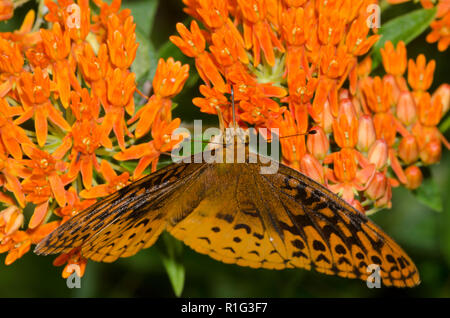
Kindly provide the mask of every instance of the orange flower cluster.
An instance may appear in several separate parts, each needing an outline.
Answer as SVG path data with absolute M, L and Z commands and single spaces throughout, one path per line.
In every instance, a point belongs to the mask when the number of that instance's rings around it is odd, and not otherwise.
M 182 23 L 177 24 L 178 35 L 169 38 L 186 55 L 195 59 L 196 68 L 205 84 L 199 88 L 203 97 L 193 99 L 193 103 L 204 112 L 214 114 L 221 113 L 229 126 L 232 117 L 230 102 L 225 95 L 233 89 L 237 107 L 236 117 L 240 126 L 279 128 L 281 136 L 295 136 L 281 139 L 283 162 L 327 186 L 361 211 L 371 212 L 391 205 L 391 187 L 401 184 L 413 189 L 421 185 L 422 175 L 418 166 L 438 162 L 441 152 L 441 141 L 448 145 L 436 126 L 449 107 L 449 85 L 443 85 L 431 96 L 427 91 L 432 82 L 434 62 L 426 64 L 423 54 L 407 65 L 405 46 L 401 42 L 395 51 L 389 41 L 383 51 L 383 60 L 387 74 L 382 78 L 369 76 L 372 61 L 368 58 L 359 63 L 358 58 L 366 54 L 380 36 L 371 33 L 368 23 L 370 18 L 367 7 L 377 1 L 345 0 L 229 0 L 184 0 L 186 12 L 195 18 L 188 29 Z M 403 75 L 407 67 L 410 91 Z M 315 134 L 304 135 L 311 129 L 316 130 Z M 196 21 L 200 22 L 206 29 L 201 29 Z M 348 79 L 348 88 L 343 88 Z
M 155 171 L 160 154 L 171 150 L 179 141 L 167 137 L 179 126 L 180 120 L 171 118 L 171 100 L 182 88 L 188 76 L 188 67 L 170 58 L 166 61 L 160 59 L 153 82 L 153 94 L 145 105 L 135 105 L 134 95 L 137 91 L 134 72 L 129 71 L 139 45 L 136 40 L 135 24 L 129 10 L 120 10 L 121 0 L 114 0 L 109 4 L 100 0 L 93 1 L 99 9 L 99 15 L 92 14 L 88 0 L 61 0 L 57 2 L 45 0 L 48 11 L 45 17 L 46 28 L 39 29 L 43 21 L 35 18 L 35 11 L 28 12 L 20 30 L 0 35 L 0 201 L 7 207 L 0 212 L 0 253 L 8 253 L 5 264 L 10 264 L 30 250 L 31 244 L 36 244 L 60 224 L 95 202 L 99 198 L 114 192 L 140 176 L 149 164 Z M 62 276 L 67 277 L 76 269 L 83 274 L 86 263 L 77 250 L 57 257 L 55 265 L 66 265 Z M 114 162 L 113 157 L 117 160 L 141 159 L 132 177 L 125 168 Z M 0 6 L 0 19 L 8 19 L 14 14 L 11 0 L 2 0 Z M 135 144 L 137 139 L 145 136 L 150 129 L 153 139 L 139 145 Z M 34 210 L 30 219 L 25 218 L 22 211 L 27 206 Z M 53 214 L 60 217 L 59 221 L 47 222 Z
M 438 51 L 445 51 L 450 44 L 450 0 L 420 0 L 421 4 L 425 9 L 429 9 L 433 8 L 436 3 L 437 12 L 434 21 L 430 25 L 432 31 L 427 35 L 426 40 L 427 42 L 432 43 L 438 42 Z M 388 2 L 392 4 L 396 4 L 406 2 L 411 0 L 388 0 Z

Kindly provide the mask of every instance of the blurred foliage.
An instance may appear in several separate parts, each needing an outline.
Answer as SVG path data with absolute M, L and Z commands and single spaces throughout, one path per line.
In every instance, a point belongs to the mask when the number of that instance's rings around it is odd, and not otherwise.
M 195 252 L 165 235 L 152 248 L 139 252 L 135 257 L 120 259 L 112 264 L 89 262 L 80 289 L 69 289 L 60 275 L 60 270 L 51 265 L 54 256 L 44 257 L 29 253 L 10 267 L 0 265 L 0 297 L 131 297 L 136 296 L 173 297 L 184 288 L 180 296 L 189 297 L 368 297 L 391 296 L 450 297 L 450 197 L 448 193 L 450 186 L 450 153 L 444 150 L 441 162 L 430 169 L 432 183 L 423 183 L 427 188 L 420 189 L 422 198 L 438 198 L 438 202 L 431 203 L 441 214 L 419 201 L 411 192 L 404 188 L 394 189 L 392 210 L 382 210 L 371 217 L 387 233 L 395 239 L 416 263 L 422 278 L 421 285 L 413 289 L 395 289 L 391 288 L 369 289 L 364 282 L 325 275 L 299 269 L 276 271 L 246 268 L 235 265 L 227 265 Z M 216 125 L 217 117 L 201 113 L 191 102 L 192 98 L 198 96 L 198 76 L 194 75 L 192 59 L 186 58 L 167 38 L 176 32 L 174 24 L 190 20 L 182 11 L 183 5 L 181 0 L 124 0 L 122 7 L 131 9 L 137 25 L 138 40 L 140 45 L 133 69 L 137 74 L 140 89 L 153 76 L 158 58 L 171 56 L 191 65 L 190 77 L 182 93 L 174 99 L 178 106 L 174 111 L 174 117 L 180 117 L 187 126 L 196 118 Z M 437 65 L 431 92 L 448 79 L 450 64 L 447 52 L 437 52 L 436 45 L 425 43 L 425 32 L 408 44 L 408 58 L 414 58 L 420 53 L 424 53 L 428 59 L 435 59 Z M 27 11 L 37 5 L 32 0 L 16 10 L 13 19 L 0 23 L 0 31 L 17 29 Z M 408 3 L 383 10 L 382 24 L 406 12 L 420 8 L 417 4 Z M 420 34 L 421 30 L 410 36 L 410 40 Z M 5 256 L 0 255 L 0 260 L 3 265 Z M 445 137 L 450 137 L 448 130 Z M 421 18 L 428 18 L 422 14 Z

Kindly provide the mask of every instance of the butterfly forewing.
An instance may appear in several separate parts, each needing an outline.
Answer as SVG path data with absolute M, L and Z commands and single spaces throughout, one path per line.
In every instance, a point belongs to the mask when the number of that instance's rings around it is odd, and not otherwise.
M 185 164 L 181 163 L 171 165 L 137 181 L 112 194 L 76 215 L 64 223 L 49 235 L 36 246 L 35 252 L 43 255 L 69 252 L 75 248 L 80 248 L 84 257 L 99 261 L 111 262 L 120 257 L 131 256 L 143 248 L 151 246 L 165 227 L 167 222 L 168 210 L 176 204 L 176 197 L 183 193 L 182 188 L 187 188 L 194 183 L 202 168 L 202 164 Z
M 183 163 L 173 164 L 133 183 L 101 201 L 67 221 L 36 246 L 37 254 L 49 254 L 67 252 L 80 247 L 83 256 L 98 261 L 112 262 L 119 257 L 126 257 L 152 245 L 164 229 L 195 250 L 221 261 L 245 266 L 275 269 L 296 268 L 314 269 L 323 273 L 365 280 L 371 273 L 367 268 L 372 264 L 379 266 L 383 284 L 401 287 L 418 285 L 420 281 L 417 269 L 411 260 L 396 243 L 364 215 L 324 187 L 298 172 L 280 163 L 276 174 L 260 174 L 260 162 L 255 163 L 247 158 L 247 163 Z

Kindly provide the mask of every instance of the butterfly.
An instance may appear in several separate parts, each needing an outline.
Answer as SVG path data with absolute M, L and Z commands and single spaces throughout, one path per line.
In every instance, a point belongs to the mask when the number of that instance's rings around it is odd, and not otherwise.
M 236 134 L 217 149 L 210 149 L 192 156 L 190 162 L 174 163 L 134 182 L 112 194 L 76 215 L 61 225 L 38 244 L 35 250 L 37 254 L 48 254 L 67 253 L 78 247 L 84 257 L 95 261 L 112 262 L 119 258 L 132 256 L 142 249 L 150 247 L 164 230 L 200 253 L 206 254 L 219 261 L 256 268 L 278 269 L 295 268 L 313 269 L 322 273 L 366 280 L 372 272 L 370 265 L 378 266 L 380 276 L 384 286 L 413 287 L 420 283 L 418 270 L 408 255 L 395 242 L 367 217 L 325 187 L 299 172 L 277 162 L 277 172 L 270 174 L 261 174 L 261 167 L 273 164 L 273 160 L 250 151 L 247 143 Z M 238 163 L 230 148 L 243 149 L 245 155 L 245 162 Z M 206 156 L 223 158 L 222 162 L 209 163 L 202 159 Z

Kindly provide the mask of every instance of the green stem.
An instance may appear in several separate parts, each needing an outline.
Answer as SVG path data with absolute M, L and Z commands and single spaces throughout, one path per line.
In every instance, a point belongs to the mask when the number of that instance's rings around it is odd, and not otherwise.
M 44 21 L 43 17 L 44 15 L 43 11 L 45 4 L 44 5 L 44 0 L 39 0 L 39 4 L 37 12 L 37 17 L 34 25 L 32 29 L 32 32 L 37 32 Z

